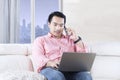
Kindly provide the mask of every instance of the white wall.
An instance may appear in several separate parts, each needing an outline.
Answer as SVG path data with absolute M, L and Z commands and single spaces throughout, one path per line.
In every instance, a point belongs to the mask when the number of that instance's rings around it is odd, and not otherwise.
M 63 12 L 66 14 L 67 18 L 67 26 L 69 26 L 75 29 L 79 35 L 81 35 L 84 41 L 88 43 L 94 43 L 103 42 L 110 41 L 108 42 L 116 41 L 120 41 L 120 10 L 120 0 L 63 0 Z

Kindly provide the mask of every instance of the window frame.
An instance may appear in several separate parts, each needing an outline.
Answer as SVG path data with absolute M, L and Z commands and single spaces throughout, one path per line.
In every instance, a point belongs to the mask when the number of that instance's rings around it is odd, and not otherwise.
M 31 21 L 31 35 L 30 33 L 31 37 L 31 42 L 32 44 L 35 39 L 35 0 L 31 0 L 31 9 L 30 7 L 31 11 L 31 17 L 30 15 L 31 19 L 30 17 Z M 59 5 L 59 11 L 61 11 L 62 13 L 63 9 L 63 0 L 58 0 L 59 4 L 58 7 Z

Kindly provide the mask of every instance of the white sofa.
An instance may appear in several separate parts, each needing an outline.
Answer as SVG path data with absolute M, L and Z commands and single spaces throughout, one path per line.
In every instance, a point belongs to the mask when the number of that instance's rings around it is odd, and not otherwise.
M 31 53 L 31 45 L 29 44 L 0 44 L 0 80 L 45 80 L 45 77 L 42 75 L 38 73 L 34 72 L 33 66 L 31 60 L 29 56 Z
M 94 62 L 93 66 L 91 70 L 91 74 L 93 78 L 93 80 L 120 80 L 120 42 L 108 42 L 110 43 L 105 43 L 93 44 L 88 46 L 90 50 L 90 52 L 95 52 L 97 55 Z M 32 46 L 32 44 L 0 44 L 0 74 L 3 74 L 5 72 L 12 72 L 10 73 L 14 72 L 16 74 L 14 71 L 16 71 L 21 72 L 18 74 L 22 74 L 20 73 L 23 72 L 27 71 L 35 73 L 33 68 L 33 65 L 29 56 L 29 55 L 33 53 L 31 52 Z M 43 75 L 42 78 L 39 80 L 44 80 L 44 79 Z M 1 78 L 0 80 L 2 80 Z
M 91 51 L 97 53 L 97 55 L 91 71 L 92 77 L 93 75 L 93 80 L 120 80 L 120 42 L 108 42 L 106 43 L 102 43 L 92 44 L 91 47 Z

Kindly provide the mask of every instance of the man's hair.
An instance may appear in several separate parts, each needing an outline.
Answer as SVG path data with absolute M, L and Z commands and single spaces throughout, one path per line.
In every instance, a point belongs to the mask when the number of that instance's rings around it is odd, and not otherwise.
M 66 17 L 62 12 L 56 11 L 54 12 L 53 12 L 49 15 L 48 20 L 49 24 L 50 23 L 53 17 L 56 16 L 62 18 L 64 18 L 64 23 L 66 23 Z

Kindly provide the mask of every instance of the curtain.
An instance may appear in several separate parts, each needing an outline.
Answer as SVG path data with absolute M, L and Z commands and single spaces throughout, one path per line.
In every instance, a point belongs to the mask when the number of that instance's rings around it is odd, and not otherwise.
M 19 6 L 20 0 L 0 0 L 0 18 L 1 16 L 0 21 L 0 43 L 16 43 L 20 41 L 18 41 L 19 39 L 19 9 L 20 11 Z

